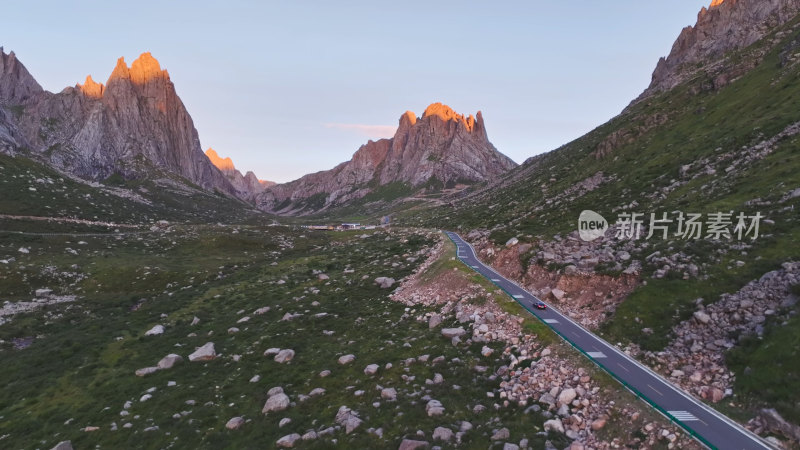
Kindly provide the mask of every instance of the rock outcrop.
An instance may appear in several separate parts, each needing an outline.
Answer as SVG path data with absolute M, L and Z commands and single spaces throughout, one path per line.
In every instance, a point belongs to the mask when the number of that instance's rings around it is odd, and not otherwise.
M 236 190 L 238 197 L 250 201 L 254 201 L 257 194 L 261 193 L 264 189 L 277 183 L 265 180 L 260 180 L 251 170 L 244 175 L 237 169 L 230 157 L 222 158 L 213 148 L 209 148 L 205 154 L 214 166 L 221 171 Z
M 10 153 L 23 148 L 27 156 L 41 160 L 59 169 L 89 180 L 102 180 L 116 173 L 127 179 L 168 177 L 177 175 L 207 190 L 215 190 L 231 195 L 236 194 L 236 190 L 220 171 L 216 169 L 204 155 L 192 119 L 178 96 L 166 70 L 162 70 L 157 60 L 149 53 L 144 53 L 129 67 L 121 57 L 105 85 L 95 82 L 89 75 L 83 84 L 67 88 L 56 94 L 44 91 L 12 53 L 0 53 L 0 147 L 15 147 L 4 152 Z
M 436 102 L 428 107 L 420 119 L 410 110 L 401 116 L 398 128 L 393 138 L 370 141 L 359 149 L 350 161 L 341 164 L 330 170 L 307 175 L 292 182 L 271 187 L 258 196 L 257 206 L 263 210 L 280 214 L 297 215 L 321 210 L 359 199 L 380 187 L 394 183 L 403 185 L 408 192 L 425 189 L 439 189 L 484 181 L 498 176 L 515 167 L 516 163 L 501 153 L 489 142 L 481 112 L 467 117 L 455 112 L 449 107 Z
M 708 8 L 702 8 L 698 15 L 696 25 L 684 28 L 672 48 L 669 56 L 660 59 L 654 72 L 651 83 L 640 99 L 656 93 L 669 90 L 719 62 L 730 52 L 748 47 L 794 17 L 800 10 L 800 3 L 793 0 L 714 0 Z M 731 73 L 731 67 L 726 72 Z

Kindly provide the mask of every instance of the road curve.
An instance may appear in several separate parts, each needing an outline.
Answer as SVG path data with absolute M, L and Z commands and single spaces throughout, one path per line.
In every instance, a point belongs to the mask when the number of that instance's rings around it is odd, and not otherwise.
M 473 247 L 455 233 L 446 231 L 447 236 L 456 244 L 459 259 L 468 266 L 491 281 L 582 353 L 659 412 L 681 427 L 703 445 L 713 449 L 728 450 L 773 449 L 767 443 L 732 420 L 692 397 L 651 370 L 575 322 L 549 305 L 545 310 L 534 309 L 533 303 L 541 300 L 479 261 Z

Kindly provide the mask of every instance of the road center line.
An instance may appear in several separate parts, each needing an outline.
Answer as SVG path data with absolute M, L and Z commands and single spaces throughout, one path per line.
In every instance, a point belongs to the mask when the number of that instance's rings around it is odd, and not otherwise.
M 663 394 L 651 385 L 649 384 L 646 385 L 651 388 L 654 391 L 661 396 L 663 396 Z

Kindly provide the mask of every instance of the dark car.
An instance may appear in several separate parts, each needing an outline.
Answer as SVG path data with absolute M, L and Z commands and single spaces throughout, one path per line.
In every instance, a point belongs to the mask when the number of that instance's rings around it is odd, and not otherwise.
M 533 305 L 536 309 L 543 310 L 544 310 L 547 308 L 546 304 L 541 301 L 538 301 L 533 304 Z

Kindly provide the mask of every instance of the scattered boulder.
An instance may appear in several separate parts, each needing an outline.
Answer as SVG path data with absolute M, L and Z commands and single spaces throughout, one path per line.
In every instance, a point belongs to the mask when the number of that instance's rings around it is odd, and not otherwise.
M 442 323 L 443 319 L 441 315 L 439 314 L 433 314 L 430 318 L 428 323 L 429 329 L 432 329 L 438 326 Z
M 397 394 L 397 392 L 395 388 L 383 388 L 381 391 L 381 398 L 385 400 L 392 401 L 396 400 Z
M 519 239 L 515 237 L 513 237 L 509 239 L 505 244 L 506 247 L 513 247 L 513 246 L 518 244 L 519 243 Z
M 335 418 L 335 422 L 340 425 L 345 427 L 346 434 L 349 434 L 361 425 L 364 422 L 358 417 L 358 413 L 345 406 L 341 406 L 338 411 Z
M 264 307 L 262 307 L 257 309 L 252 313 L 255 315 L 261 315 L 265 314 L 270 311 L 270 307 L 268 306 Z
M 426 412 L 429 417 L 438 416 L 442 415 L 444 413 L 445 409 L 440 401 L 433 399 L 426 404 Z
M 265 357 L 268 357 L 277 355 L 282 350 L 279 348 L 269 348 L 263 353 Z
M 147 367 L 139 369 L 135 370 L 135 375 L 141 377 L 157 372 L 160 369 L 157 367 Z
M 430 445 L 427 441 L 423 441 L 407 439 L 403 439 L 403 440 L 397 450 L 412 450 L 427 449 Z
M 163 334 L 165 330 L 164 326 L 159 324 L 160 325 L 156 325 L 146 332 L 145 331 L 145 336 L 150 336 L 159 335 Z
M 465 328 L 461 327 L 457 327 L 459 328 L 448 328 L 442 329 L 441 334 L 446 338 L 451 339 L 456 337 L 460 337 L 466 334 Z
M 283 448 L 293 448 L 296 442 L 302 438 L 299 434 L 295 433 L 281 437 L 276 443 L 277 446 Z
M 202 361 L 207 361 L 215 359 L 217 355 L 215 351 L 214 344 L 213 342 L 209 342 L 204 345 L 196 350 L 196 351 L 189 355 L 189 359 L 191 362 Z
M 73 450 L 71 443 L 72 442 L 68 440 L 60 442 L 54 447 L 50 450 Z
M 438 440 L 442 441 L 447 442 L 451 441 L 454 435 L 453 431 L 448 428 L 444 427 L 436 427 L 433 433 L 433 440 Z
M 262 409 L 262 413 L 267 414 L 271 412 L 275 412 L 282 411 L 288 408 L 290 404 L 290 400 L 288 396 L 281 391 L 281 392 L 270 396 Z
M 282 349 L 275 355 L 274 360 L 279 363 L 285 363 L 293 359 L 295 355 L 295 351 L 291 349 Z
M 496 441 L 501 441 L 506 440 L 510 438 L 510 430 L 507 428 L 502 428 L 496 431 L 495 431 L 491 437 L 491 440 Z
M 174 354 L 169 354 L 160 360 L 157 365 L 158 369 L 169 369 L 173 367 L 177 363 L 183 361 L 183 359 L 180 355 Z
M 226 428 L 230 430 L 236 430 L 240 428 L 245 422 L 244 418 L 240 417 L 232 417 L 226 424 Z
M 339 365 L 345 365 L 351 363 L 355 360 L 355 356 L 352 354 L 347 354 L 349 355 L 345 355 L 341 356 L 338 360 Z
M 364 373 L 369 376 L 371 376 L 376 374 L 379 368 L 380 367 L 376 364 L 370 364 L 364 369 Z
M 391 287 L 395 282 L 396 281 L 392 278 L 386 277 L 379 277 L 374 280 L 376 284 L 377 284 L 382 288 L 386 289 L 391 288 Z
M 547 420 L 543 425 L 543 429 L 546 431 L 552 431 L 564 434 L 565 430 L 563 424 L 560 419 L 556 418 L 555 419 Z
M 551 293 L 553 297 L 557 300 L 562 300 L 565 296 L 565 292 L 559 288 L 551 289 Z

